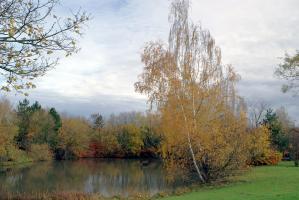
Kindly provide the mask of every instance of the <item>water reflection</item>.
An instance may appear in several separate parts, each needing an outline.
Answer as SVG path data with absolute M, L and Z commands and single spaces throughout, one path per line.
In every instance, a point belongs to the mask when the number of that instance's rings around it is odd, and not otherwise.
M 117 196 L 122 196 L 124 197 L 141 193 L 151 195 L 153 195 L 159 192 L 171 192 L 176 188 L 185 184 L 181 181 L 177 180 L 171 183 L 167 181 L 161 161 L 152 161 L 145 164 L 138 160 L 108 160 L 100 159 L 98 160 L 85 160 L 73 161 L 51 162 L 46 162 L 38 163 L 26 168 L 16 170 L 12 170 L 4 174 L 0 174 L 0 183 L 5 190 L 16 193 L 34 193 L 59 191 L 60 192 L 77 192 L 98 193 L 106 197 Z

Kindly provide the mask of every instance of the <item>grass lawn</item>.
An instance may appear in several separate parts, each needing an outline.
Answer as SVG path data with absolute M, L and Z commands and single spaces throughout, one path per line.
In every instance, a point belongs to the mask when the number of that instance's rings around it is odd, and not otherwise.
M 283 162 L 276 166 L 272 166 L 256 167 L 252 169 L 244 175 L 238 178 L 238 181 L 227 186 L 201 189 L 195 192 L 188 193 L 181 196 L 175 196 L 171 197 L 163 198 L 163 200 L 295 200 L 299 199 L 299 168 L 294 167 L 293 162 Z

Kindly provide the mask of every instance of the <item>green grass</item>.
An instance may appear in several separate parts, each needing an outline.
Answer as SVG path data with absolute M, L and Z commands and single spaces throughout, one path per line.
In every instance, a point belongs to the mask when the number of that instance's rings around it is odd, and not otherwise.
M 252 169 L 244 175 L 237 178 L 239 180 L 234 183 L 230 184 L 226 186 L 200 189 L 196 191 L 179 196 L 175 196 L 171 197 L 163 198 L 163 200 L 294 200 L 299 199 L 299 168 L 294 167 L 293 162 L 283 162 L 276 166 L 270 166 L 256 167 Z

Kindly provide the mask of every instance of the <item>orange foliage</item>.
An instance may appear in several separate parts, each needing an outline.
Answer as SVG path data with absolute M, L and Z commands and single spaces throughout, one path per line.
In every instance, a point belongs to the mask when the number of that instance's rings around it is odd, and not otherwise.
M 270 150 L 266 155 L 260 157 L 255 159 L 256 160 L 250 160 L 252 161 L 248 164 L 257 166 L 264 165 L 277 165 L 282 159 L 282 153 L 279 152 L 274 150 Z

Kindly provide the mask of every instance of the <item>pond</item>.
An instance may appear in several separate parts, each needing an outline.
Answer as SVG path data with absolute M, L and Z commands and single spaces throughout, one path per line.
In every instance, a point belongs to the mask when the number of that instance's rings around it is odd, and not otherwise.
M 36 163 L 27 167 L 19 169 L 10 169 L 8 172 L 0 174 L 0 182 L 2 189 L 11 193 L 27 193 L 31 194 L 47 192 L 76 192 L 97 193 L 107 197 L 119 196 L 126 197 L 138 194 L 154 195 L 160 192 L 172 192 L 179 187 L 189 185 L 178 177 L 175 181 L 169 181 L 167 177 L 161 161 L 153 160 L 148 161 L 119 159 L 85 159 L 76 161 L 62 161 L 44 162 Z

